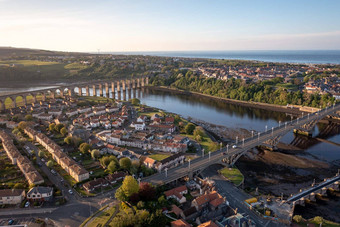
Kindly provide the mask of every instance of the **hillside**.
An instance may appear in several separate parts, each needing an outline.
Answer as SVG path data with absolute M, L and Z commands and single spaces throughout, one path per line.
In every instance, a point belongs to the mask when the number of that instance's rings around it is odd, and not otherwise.
M 44 50 L 34 49 L 24 48 L 4 47 L 0 47 L 0 59 L 16 58 L 20 57 L 35 56 L 55 56 L 80 55 L 89 55 L 91 54 L 83 53 L 68 52 L 54 51 Z

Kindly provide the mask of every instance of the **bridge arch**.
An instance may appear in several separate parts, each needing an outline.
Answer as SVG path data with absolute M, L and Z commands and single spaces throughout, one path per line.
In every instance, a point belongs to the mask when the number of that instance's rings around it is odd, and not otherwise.
M 26 97 L 22 95 L 19 95 L 15 97 L 15 100 L 16 106 L 25 106 L 26 104 Z
M 17 107 L 16 106 L 15 97 L 13 100 L 13 98 L 9 96 L 5 98 L 4 103 L 5 109 L 9 109 Z
M 5 106 L 3 101 L 1 99 L 0 102 L 0 111 L 1 111 L 5 110 Z
M 81 86 L 77 86 L 73 88 L 70 89 L 74 91 L 74 93 L 78 95 L 78 96 L 82 96 L 82 87 Z
M 26 95 L 25 100 L 26 98 L 26 103 L 29 104 L 37 102 L 36 101 L 36 95 L 34 93 L 30 93 Z
M 43 92 L 37 92 L 35 96 L 36 97 L 36 101 L 45 101 L 46 99 L 46 94 Z

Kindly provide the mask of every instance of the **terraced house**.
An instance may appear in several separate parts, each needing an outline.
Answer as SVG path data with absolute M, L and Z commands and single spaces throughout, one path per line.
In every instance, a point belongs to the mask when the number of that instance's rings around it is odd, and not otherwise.
M 0 131 L 0 138 L 2 142 L 5 151 L 12 163 L 17 165 L 25 177 L 29 184 L 30 185 L 36 185 L 41 184 L 45 181 L 44 180 L 40 174 L 35 168 L 29 159 L 21 154 L 13 143 L 13 141 L 11 137 L 5 132 L 4 131 Z
M 33 129 L 29 127 L 25 127 L 24 131 L 30 138 L 36 141 L 42 145 L 52 156 L 53 159 L 72 177 L 78 182 L 84 181 L 85 180 L 89 178 L 89 172 L 79 165 L 73 160 L 64 153 L 59 145 L 57 145 L 54 141 L 50 139 L 45 135 L 41 133 L 39 133 Z

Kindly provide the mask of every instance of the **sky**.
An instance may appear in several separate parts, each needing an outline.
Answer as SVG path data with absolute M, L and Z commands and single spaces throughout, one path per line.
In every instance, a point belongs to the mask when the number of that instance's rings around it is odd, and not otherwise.
M 204 1 L 196 0 L 94 0 L 0 0 L 0 46 L 7 46 L 54 50 L 91 52 L 153 51 L 229 50 L 340 50 L 340 0 L 208 0 Z

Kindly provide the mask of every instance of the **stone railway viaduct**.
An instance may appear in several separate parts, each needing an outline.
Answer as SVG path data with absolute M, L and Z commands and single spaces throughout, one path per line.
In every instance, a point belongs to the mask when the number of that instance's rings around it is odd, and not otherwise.
M 95 81 L 80 83 L 76 83 L 68 85 L 51 88 L 40 90 L 32 91 L 0 96 L 0 111 L 12 108 L 16 108 L 19 104 L 17 98 L 22 98 L 21 104 L 24 105 L 37 102 L 39 97 L 41 100 L 45 101 L 47 96 L 54 98 L 58 95 L 63 97 L 68 96 L 73 97 L 77 92 L 79 96 L 90 96 L 90 88 L 94 92 L 93 96 L 104 96 L 104 92 L 108 98 L 110 93 L 119 92 L 143 87 L 149 84 L 149 77 L 142 77 L 138 78 L 125 80 L 124 79 L 116 80 L 107 80 Z M 6 106 L 6 100 L 10 100 L 11 104 Z M 85 93 L 81 92 L 84 88 Z M 97 93 L 99 88 L 99 94 Z

